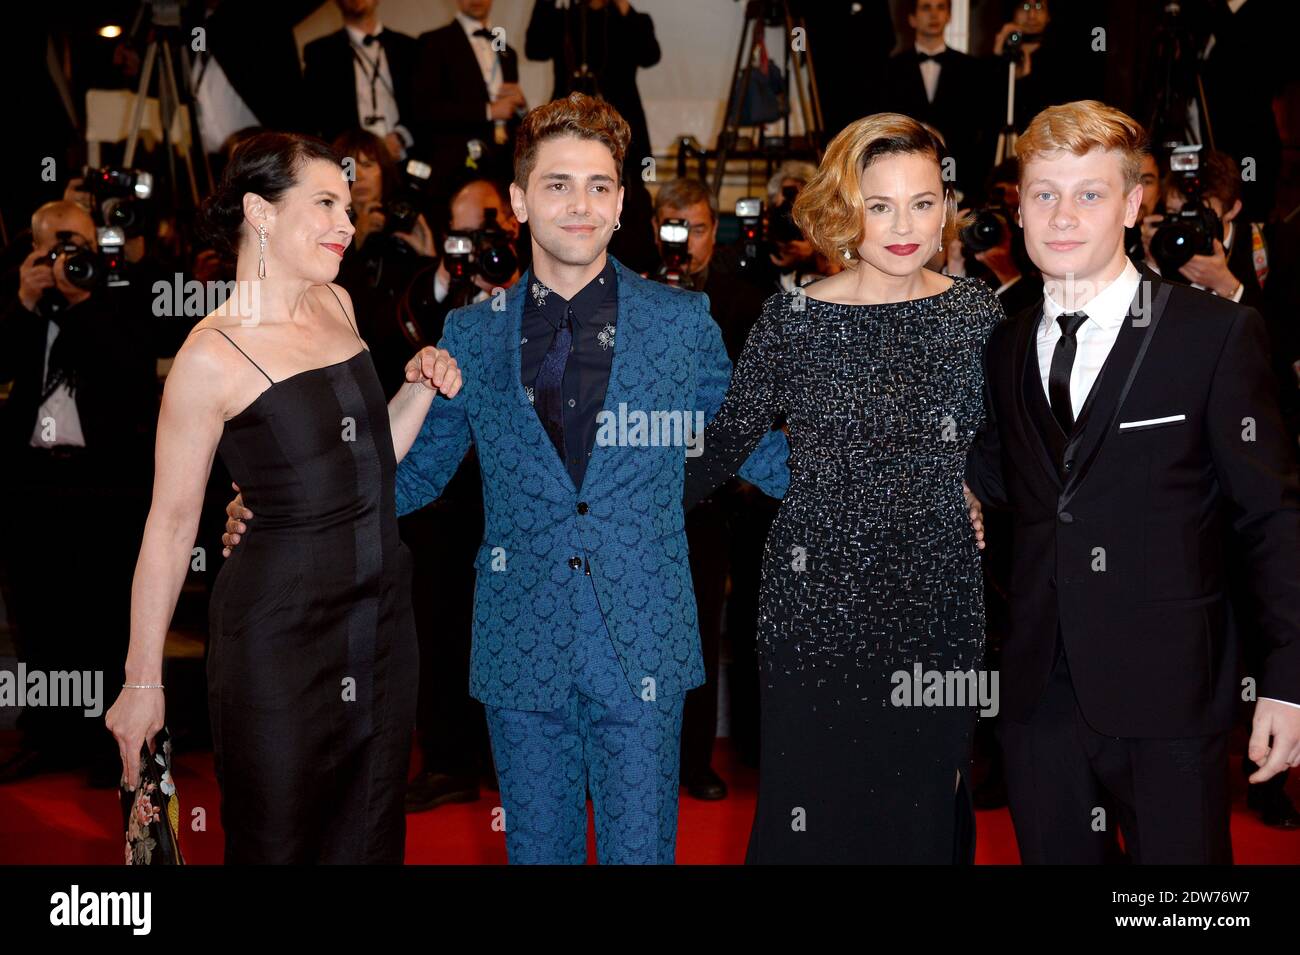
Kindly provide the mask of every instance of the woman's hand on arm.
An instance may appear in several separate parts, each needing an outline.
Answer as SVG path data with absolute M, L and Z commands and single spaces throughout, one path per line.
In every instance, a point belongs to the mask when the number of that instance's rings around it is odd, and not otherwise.
M 141 746 L 147 742 L 152 752 L 154 737 L 165 721 L 165 699 L 161 688 L 163 648 L 179 593 L 190 568 L 191 556 L 210 467 L 222 433 L 230 372 L 215 350 L 216 336 L 202 335 L 186 343 L 178 353 L 165 385 L 156 437 L 153 494 L 132 585 L 129 646 L 123 683 L 145 685 L 149 688 L 124 687 L 104 719 L 118 744 L 127 787 L 134 788 L 139 772 Z
M 462 385 L 462 376 L 456 361 L 448 351 L 428 345 L 415 354 L 405 366 L 406 384 L 401 387 L 389 403 L 390 425 L 393 439 L 395 456 L 399 462 L 404 458 L 418 435 L 434 398 L 439 392 L 450 400 L 458 394 Z

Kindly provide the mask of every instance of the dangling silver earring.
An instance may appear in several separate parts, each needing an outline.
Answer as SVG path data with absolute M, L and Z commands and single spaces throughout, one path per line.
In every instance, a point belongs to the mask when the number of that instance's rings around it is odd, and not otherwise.
M 621 220 L 616 220 L 616 224 L 614 227 L 613 231 L 617 231 L 622 228 L 621 227 Z
M 264 226 L 259 225 L 259 258 L 258 275 L 259 279 L 266 279 L 266 274 L 265 254 L 267 239 L 267 234 Z

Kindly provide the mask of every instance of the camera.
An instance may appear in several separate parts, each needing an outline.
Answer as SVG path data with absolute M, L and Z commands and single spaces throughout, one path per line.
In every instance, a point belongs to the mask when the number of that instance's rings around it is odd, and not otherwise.
M 1220 218 L 1203 199 L 1199 171 L 1200 167 L 1199 158 L 1201 145 L 1173 145 L 1170 155 L 1170 175 L 1173 186 L 1185 199 L 1184 206 L 1176 213 L 1164 213 L 1164 220 L 1158 225 L 1150 243 L 1150 250 L 1163 276 L 1172 276 L 1195 255 L 1213 254 L 1215 240 L 1222 238 L 1223 230 Z
M 57 232 L 55 245 L 37 264 L 46 264 L 53 268 L 62 257 L 64 274 L 68 282 L 79 289 L 90 291 L 103 287 L 123 287 L 130 284 L 125 274 L 125 260 L 123 255 L 124 235 L 121 229 L 100 226 L 96 231 L 100 248 L 98 252 L 79 241 L 72 231 Z M 43 293 L 37 308 L 40 314 L 48 316 L 62 311 L 69 305 L 66 297 L 55 287 L 49 287 Z
M 384 203 L 383 210 L 385 218 L 383 232 L 387 234 L 411 232 L 425 204 L 425 194 L 433 169 L 428 163 L 413 159 L 408 161 L 403 169 L 403 183 L 394 196 Z
M 144 234 L 148 224 L 148 201 L 152 195 L 152 177 L 149 172 L 113 167 L 96 168 L 87 166 L 82 173 L 83 189 L 93 196 L 104 227 L 120 229 L 125 237 L 130 238 Z
M 1033 43 L 1041 40 L 1043 34 L 1025 33 L 1019 30 L 1015 30 L 1008 35 L 1004 42 L 1002 55 L 1004 59 L 1019 65 L 1023 58 L 1023 44 L 1028 43 Z
M 782 190 L 783 202 L 770 211 L 768 229 L 768 237 L 775 243 L 802 241 L 806 237 L 793 218 L 793 206 L 799 191 L 796 186 L 785 186 Z
M 997 187 L 990 192 L 990 201 L 984 206 L 974 212 L 972 221 L 958 232 L 963 248 L 963 256 L 969 257 L 999 246 L 1011 234 L 1013 218 L 1005 201 L 1003 188 Z
M 503 286 L 518 269 L 518 258 L 514 250 L 511 235 L 497 223 L 497 208 L 485 208 L 483 224 L 476 230 L 450 232 L 444 242 L 445 265 L 453 287 L 458 283 L 468 283 L 476 274 L 491 286 Z
M 662 221 L 659 227 L 659 238 L 663 262 L 656 277 L 660 281 L 670 285 L 679 286 L 690 284 L 686 269 L 690 259 L 688 243 L 690 229 L 689 224 L 685 219 L 673 218 Z

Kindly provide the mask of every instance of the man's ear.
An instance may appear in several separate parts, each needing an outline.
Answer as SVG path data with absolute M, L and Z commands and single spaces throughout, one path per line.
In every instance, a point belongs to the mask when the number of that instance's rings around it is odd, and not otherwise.
M 1141 205 L 1143 191 L 1143 187 L 1140 182 L 1126 195 L 1125 224 L 1125 228 L 1132 228 L 1136 224 Z
M 1226 210 L 1220 221 L 1225 223 L 1230 222 L 1238 216 L 1242 208 L 1242 200 L 1236 199 L 1230 209 Z
M 509 183 L 509 198 L 512 211 L 517 222 L 522 224 L 528 222 L 528 215 L 524 192 L 515 182 Z

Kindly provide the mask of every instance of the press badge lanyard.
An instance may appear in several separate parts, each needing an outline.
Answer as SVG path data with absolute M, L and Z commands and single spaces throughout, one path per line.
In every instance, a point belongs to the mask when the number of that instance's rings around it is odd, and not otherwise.
M 384 118 L 378 111 L 377 98 L 377 83 L 382 82 L 390 92 L 395 94 L 391 87 L 382 77 L 380 72 L 382 63 L 383 49 L 381 45 L 379 55 L 372 63 L 358 47 L 354 40 L 350 45 L 354 58 L 361 67 L 364 75 L 368 67 L 372 68 L 370 72 L 371 114 L 363 118 L 363 126 L 368 126 Z

